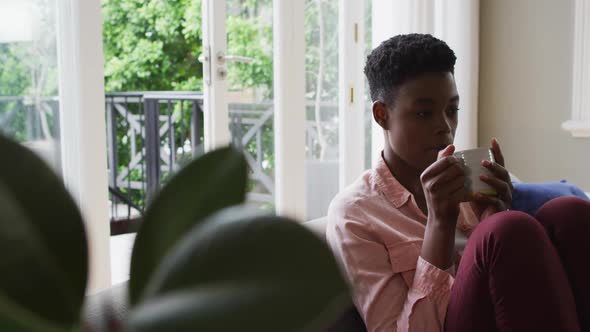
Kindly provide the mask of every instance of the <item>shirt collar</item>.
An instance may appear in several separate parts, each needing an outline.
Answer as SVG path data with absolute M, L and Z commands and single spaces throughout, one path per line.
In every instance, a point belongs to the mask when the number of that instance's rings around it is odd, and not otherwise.
M 387 199 L 391 201 L 395 208 L 399 208 L 407 202 L 411 195 L 411 193 L 402 185 L 399 182 L 393 175 L 389 169 L 383 158 L 382 154 L 377 163 L 375 170 L 375 179 L 376 183 Z

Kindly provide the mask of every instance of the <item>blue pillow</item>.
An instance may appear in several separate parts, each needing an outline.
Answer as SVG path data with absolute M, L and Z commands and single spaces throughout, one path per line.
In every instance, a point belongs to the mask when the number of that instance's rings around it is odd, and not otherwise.
M 513 193 L 512 209 L 524 212 L 534 216 L 540 207 L 547 202 L 555 198 L 563 196 L 576 196 L 588 200 L 590 200 L 583 191 L 574 185 L 562 179 L 560 182 L 534 183 L 528 183 L 512 182 L 515 190 Z

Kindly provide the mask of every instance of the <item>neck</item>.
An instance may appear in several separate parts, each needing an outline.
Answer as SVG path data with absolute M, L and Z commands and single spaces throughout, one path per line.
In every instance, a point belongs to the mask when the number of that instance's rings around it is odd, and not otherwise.
M 414 197 L 419 198 L 423 196 L 423 191 L 420 179 L 421 171 L 410 165 L 397 155 L 393 149 L 386 144 L 383 154 L 384 160 L 390 171 L 400 184 L 412 193 Z

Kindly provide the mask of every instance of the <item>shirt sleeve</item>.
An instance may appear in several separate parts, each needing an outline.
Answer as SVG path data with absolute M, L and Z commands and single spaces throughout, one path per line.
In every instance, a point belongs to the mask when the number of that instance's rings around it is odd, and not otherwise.
M 441 331 L 443 325 L 451 289 L 454 279 L 451 274 L 432 265 L 419 256 L 419 251 L 413 243 L 402 243 L 389 248 L 379 241 L 378 236 L 369 223 L 353 216 L 340 216 L 336 213 L 329 215 L 327 234 L 328 241 L 351 283 L 354 301 L 366 325 L 369 332 L 402 331 Z

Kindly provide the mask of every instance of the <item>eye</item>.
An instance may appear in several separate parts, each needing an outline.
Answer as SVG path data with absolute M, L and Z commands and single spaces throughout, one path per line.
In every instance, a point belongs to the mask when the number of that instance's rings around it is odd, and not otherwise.
M 452 108 L 451 108 L 447 110 L 447 114 L 450 116 L 454 116 L 458 113 L 459 109 L 460 108 L 454 107 Z
M 432 111 L 424 110 L 426 111 L 418 111 L 416 114 L 417 117 L 420 118 L 428 118 L 432 115 Z

